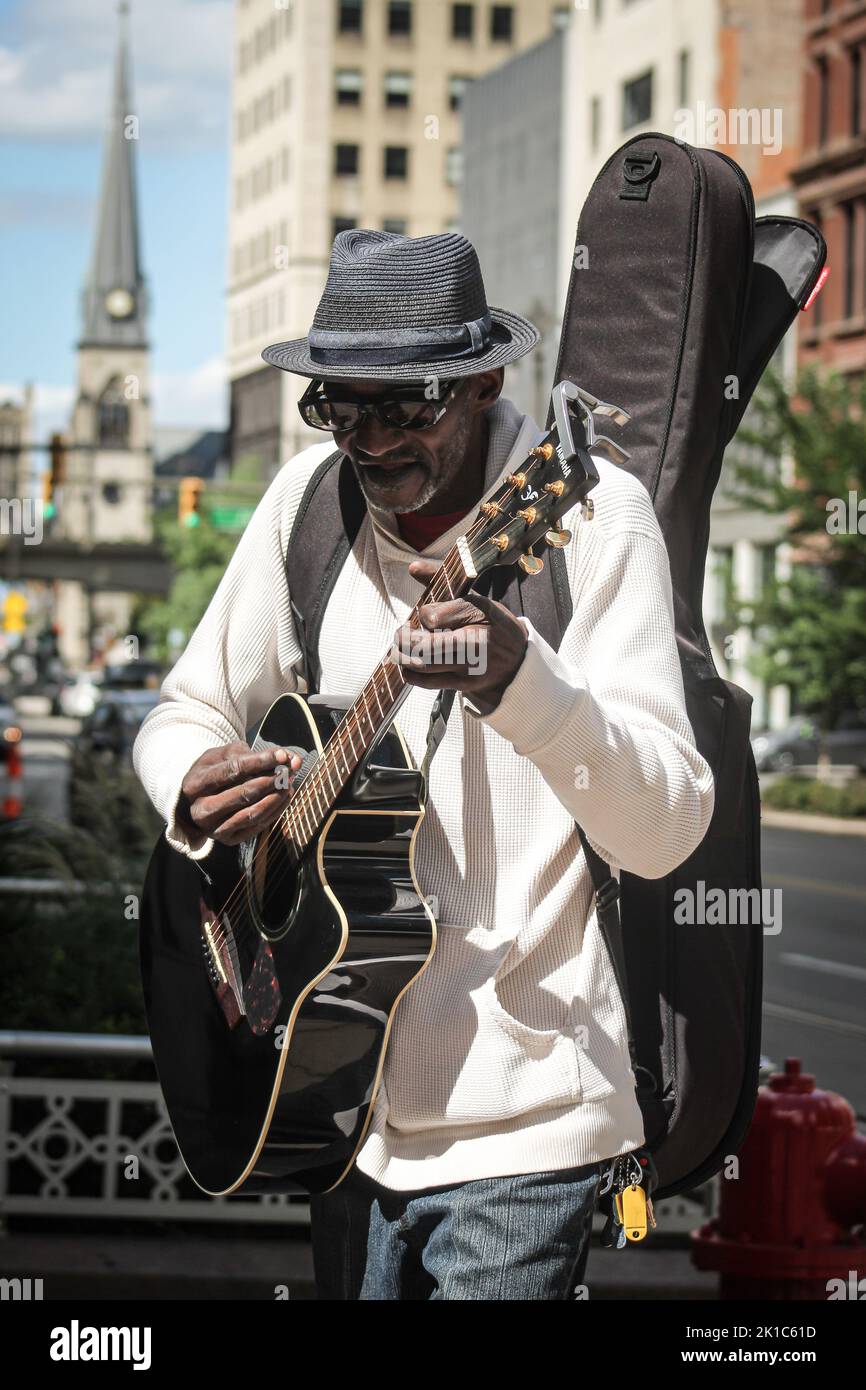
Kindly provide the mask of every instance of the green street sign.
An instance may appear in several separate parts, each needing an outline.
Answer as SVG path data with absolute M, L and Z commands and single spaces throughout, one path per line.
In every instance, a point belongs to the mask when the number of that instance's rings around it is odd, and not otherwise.
M 240 531 L 247 525 L 254 513 L 255 508 L 251 506 L 238 506 L 236 507 L 213 507 L 210 511 L 210 519 L 212 524 L 216 529 L 232 531 Z

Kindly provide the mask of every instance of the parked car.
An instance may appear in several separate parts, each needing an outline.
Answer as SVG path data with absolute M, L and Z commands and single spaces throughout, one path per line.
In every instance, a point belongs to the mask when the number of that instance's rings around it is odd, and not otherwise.
M 163 667 L 157 662 L 142 660 L 136 660 L 121 664 L 108 665 L 103 668 L 103 685 L 105 689 L 122 690 L 145 690 L 158 689 L 162 682 Z
M 159 700 L 159 690 L 107 690 L 102 693 L 96 708 L 85 720 L 75 742 L 76 752 L 83 756 L 95 756 L 105 761 L 124 760 L 131 756 L 132 747 L 142 721 Z
M 866 772 L 866 711 L 849 711 L 840 715 L 832 729 L 822 729 L 813 720 L 804 717 L 796 718 L 780 730 L 762 730 L 751 739 L 758 772 L 785 772 L 797 766 L 816 765 L 821 754 L 826 754 L 834 765 L 847 764 L 857 766 L 861 772 Z
M 765 730 L 752 737 L 752 746 L 758 772 L 785 772 L 794 767 L 816 763 L 818 755 L 818 730 L 813 721 L 805 718 L 798 718 L 778 730 Z
M 831 761 L 835 764 L 848 764 L 856 766 L 861 772 L 866 773 L 866 710 L 844 712 L 837 720 L 834 728 L 823 735 L 823 743 L 830 755 Z

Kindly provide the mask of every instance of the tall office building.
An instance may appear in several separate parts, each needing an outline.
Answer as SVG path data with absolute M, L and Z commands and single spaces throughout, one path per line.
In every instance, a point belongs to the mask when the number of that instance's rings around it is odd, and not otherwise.
M 332 239 L 338 230 L 354 226 L 381 228 L 418 237 L 457 225 L 461 171 L 460 104 L 467 83 L 545 37 L 566 7 L 546 0 L 514 0 L 513 4 L 453 3 L 437 0 L 236 0 L 229 233 L 227 353 L 231 390 L 231 450 L 233 460 L 257 458 L 264 479 L 313 438 L 295 409 L 304 382 L 265 365 L 259 356 L 264 345 L 305 335 L 325 281 Z

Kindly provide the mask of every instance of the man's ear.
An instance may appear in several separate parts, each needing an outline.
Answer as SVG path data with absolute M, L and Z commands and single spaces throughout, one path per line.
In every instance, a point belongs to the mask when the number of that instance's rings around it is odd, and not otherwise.
M 504 368 L 499 367 L 480 374 L 475 378 L 475 401 L 478 409 L 485 410 L 493 406 L 503 390 L 504 380 Z

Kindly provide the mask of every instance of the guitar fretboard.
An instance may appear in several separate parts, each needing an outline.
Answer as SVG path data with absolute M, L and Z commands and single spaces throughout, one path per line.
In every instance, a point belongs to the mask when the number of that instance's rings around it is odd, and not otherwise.
M 329 740 L 317 762 L 301 784 L 281 822 L 284 838 L 294 858 L 299 859 L 304 850 L 313 840 L 330 809 L 408 689 L 403 670 L 387 656 L 379 664 Z M 471 585 L 475 572 L 469 573 L 463 557 L 467 553 L 459 541 L 447 554 L 441 566 L 407 619 L 409 627 L 419 627 L 418 608 L 427 602 L 458 596 Z

